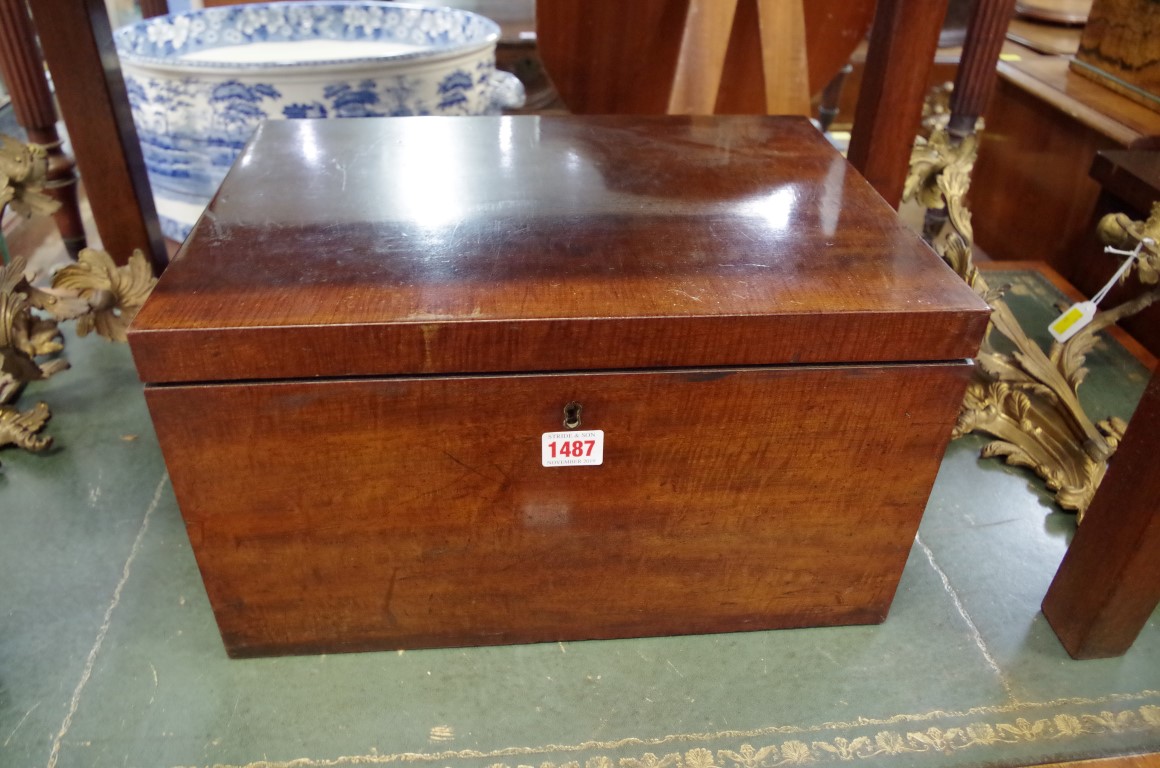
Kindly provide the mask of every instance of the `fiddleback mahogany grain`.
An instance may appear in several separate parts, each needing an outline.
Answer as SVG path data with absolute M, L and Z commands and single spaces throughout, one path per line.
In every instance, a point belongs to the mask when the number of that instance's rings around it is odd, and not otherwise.
M 756 117 L 524 117 L 271 122 L 260 129 L 133 324 L 130 341 L 173 483 L 228 650 L 234 655 L 554 640 L 880 621 L 885 616 L 958 407 L 987 318 L 986 305 L 940 261 L 804 119 Z M 562 430 L 567 405 L 582 405 L 581 430 L 605 431 L 604 462 L 600 466 L 542 467 L 541 435 Z
M 970 367 L 968 365 L 758 369 L 272 383 L 148 388 L 148 399 L 186 524 L 227 649 L 234 656 L 533 642 L 879 622 L 885 618 L 952 426 Z M 581 429 L 605 430 L 604 462 L 601 466 L 540 467 L 540 434 L 562 429 L 563 406 L 574 400 L 583 404 Z
M 907 228 L 805 118 L 731 117 L 530 117 L 268 121 L 230 172 L 203 220 L 132 326 L 131 341 L 140 376 L 149 383 L 332 376 L 964 359 L 974 356 L 986 319 L 985 305 Z

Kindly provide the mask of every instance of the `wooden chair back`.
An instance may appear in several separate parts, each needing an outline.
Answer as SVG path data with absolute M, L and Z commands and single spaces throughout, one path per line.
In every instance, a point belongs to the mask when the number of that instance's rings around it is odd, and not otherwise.
M 575 113 L 751 113 L 808 114 L 810 96 L 822 90 L 846 63 L 871 26 L 875 0 L 632 0 L 538 0 L 536 8 L 537 43 L 542 60 L 565 104 Z

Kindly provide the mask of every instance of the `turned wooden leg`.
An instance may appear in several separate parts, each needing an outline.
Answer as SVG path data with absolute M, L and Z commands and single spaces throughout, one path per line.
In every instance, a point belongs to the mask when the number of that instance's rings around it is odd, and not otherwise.
M 1006 35 L 1006 31 L 1013 13 L 1016 0 L 978 0 L 972 12 L 951 98 L 951 117 L 947 131 L 954 137 L 961 138 L 973 133 L 978 119 L 983 113 L 991 96 L 997 76 L 996 66 Z
M 839 113 L 839 102 L 846 79 L 853 70 L 853 64 L 846 64 L 822 91 L 817 118 L 823 132 L 828 131 Z
M 143 250 L 158 273 L 166 266 L 168 259 L 130 110 L 126 90 L 114 45 L 108 16 L 103 0 L 36 0 L 30 9 L 53 80 L 64 120 L 70 128 L 71 139 L 103 245 L 118 264 L 125 264 L 135 248 Z
M 34 29 L 24 0 L 0 0 L 0 70 L 10 91 L 16 120 L 25 129 L 29 141 L 45 147 L 49 163 L 45 192 L 62 204 L 54 218 L 69 255 L 74 258 L 87 243 L 77 197 L 77 179 L 74 160 L 64 152 L 56 127 L 57 115 L 45 74 Z
M 1160 441 L 1160 374 L 1153 376 L 1103 480 L 1046 595 L 1041 609 L 1071 657 L 1079 659 L 1102 658 L 1121 655 L 1127 651 L 1160 602 L 1160 473 L 1156 472 L 1155 461 Z

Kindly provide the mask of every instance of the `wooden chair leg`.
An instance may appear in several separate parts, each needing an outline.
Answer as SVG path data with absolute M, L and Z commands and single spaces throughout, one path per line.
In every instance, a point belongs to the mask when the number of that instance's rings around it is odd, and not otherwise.
M 803 0 L 757 0 L 765 87 L 765 105 L 767 114 L 809 116 L 811 111 L 805 23 Z
M 62 204 L 54 218 L 68 253 L 74 259 L 87 243 L 77 196 L 77 179 L 74 160 L 64 152 L 56 126 L 57 117 L 36 39 L 36 35 L 24 0 L 0 0 L 0 70 L 10 91 L 16 120 L 24 129 L 30 142 L 43 146 L 48 153 L 49 165 L 45 192 Z
M 865 71 L 857 106 L 848 157 L 850 161 L 891 205 L 897 208 L 900 203 L 912 147 L 919 127 L 923 99 L 947 7 L 947 0 L 880 0 L 871 34 Z
M 681 43 L 667 108 L 668 114 L 712 114 L 718 98 L 726 55 L 734 22 L 738 0 L 689 0 Z
M 1160 373 L 1152 378 L 1102 482 L 1044 599 L 1042 611 L 1070 655 L 1077 659 L 1103 658 L 1125 654 L 1160 602 L 1160 475 L 1154 467 L 1160 440 Z
M 846 79 L 853 70 L 853 64 L 847 64 L 839 72 L 823 89 L 819 106 L 817 118 L 822 130 L 828 131 L 839 113 L 839 102 Z
M 952 136 L 961 138 L 973 133 L 978 119 L 984 112 L 993 90 L 997 77 L 996 65 L 1006 36 L 1006 31 L 1013 13 L 1016 0 L 978 0 L 971 16 L 950 102 L 951 114 L 948 131 Z
M 131 114 L 104 0 L 37 0 L 31 5 L 32 17 L 53 79 L 65 124 L 71 127 L 71 139 L 103 245 L 118 263 L 125 263 L 135 248 L 143 250 L 159 273 L 168 259 Z

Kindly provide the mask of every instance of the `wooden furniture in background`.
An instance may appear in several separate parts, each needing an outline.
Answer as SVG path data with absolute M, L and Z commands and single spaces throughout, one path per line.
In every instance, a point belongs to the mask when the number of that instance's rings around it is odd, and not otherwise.
M 1125 149 L 1160 133 L 1160 115 L 1070 71 L 1065 57 L 1038 55 L 1028 50 L 1016 60 L 1001 61 L 998 66 L 999 80 L 986 114 L 986 129 L 980 135 L 979 156 L 974 169 L 970 204 L 977 243 L 989 257 L 1004 260 L 1042 260 L 1082 288 L 1074 260 L 1091 256 L 1083 245 L 1092 228 L 1092 213 L 1101 188 L 1089 176 L 1090 165 L 1099 150 Z
M 978 0 L 972 14 L 950 100 L 951 114 L 947 129 L 952 138 L 961 139 L 974 133 L 978 119 L 983 113 L 994 88 L 996 77 L 996 66 L 1016 0 Z
M 569 110 L 579 114 L 663 114 L 670 111 L 670 99 L 686 28 L 691 35 L 704 34 L 715 43 L 702 52 L 687 46 L 687 77 L 695 76 L 698 58 L 714 70 L 709 82 L 719 82 L 717 101 L 697 102 L 698 113 L 766 113 L 767 95 L 763 42 L 800 39 L 802 26 L 794 19 L 792 29 L 773 23 L 779 13 L 788 13 L 792 21 L 801 7 L 810 94 L 820 92 L 844 65 L 869 28 L 874 8 L 874 0 L 793 0 L 787 4 L 779 0 L 639 0 L 629 3 L 607 0 L 539 0 L 536 10 L 537 38 L 543 62 Z M 796 44 L 783 55 L 801 56 L 801 44 Z M 690 18 L 711 21 L 709 25 L 686 25 Z M 720 43 L 727 31 L 729 35 L 726 45 Z M 770 83 L 769 88 L 781 87 L 782 83 Z M 725 19 L 736 8 L 731 21 Z M 729 54 L 721 60 L 721 49 Z
M 32 14 L 66 125 L 71 126 L 70 137 L 103 246 L 121 265 L 127 261 L 134 249 L 142 249 L 158 273 L 168 261 L 136 134 L 103 0 L 38 0 L 31 4 Z
M 16 122 L 26 131 L 28 140 L 45 148 L 50 159 L 45 191 L 62 205 L 53 216 L 68 254 L 74 258 L 87 243 L 78 200 L 75 162 L 63 151 L 62 142 L 56 127 L 57 115 L 47 80 L 34 28 L 24 0 L 0 0 L 0 71 L 10 93 Z
M 1105 252 L 1096 234 L 1096 224 L 1107 213 L 1124 213 L 1134 220 L 1144 220 L 1149 217 L 1154 203 L 1160 202 L 1160 150 L 1159 146 L 1152 150 L 1104 150 L 1097 154 L 1090 168 L 1090 176 L 1099 186 L 1100 191 L 1090 218 L 1090 230 L 1078 244 L 1076 252 L 1068 262 L 1071 273 L 1070 280 L 1089 297 L 1099 290 L 1122 263 L 1121 257 Z M 1160 305 L 1152 305 L 1136 315 L 1121 321 L 1121 325 L 1154 354 L 1160 354 Z M 1113 287 L 1101 305 L 1109 309 L 1145 291 L 1134 273 L 1123 283 Z
M 667 110 L 668 114 L 708 114 L 733 111 L 775 114 L 810 115 L 809 67 L 807 62 L 805 15 L 801 0 L 710 0 L 688 0 L 688 8 Z M 749 95 L 755 109 L 747 110 L 736 104 L 722 104 L 722 87 L 726 81 L 733 96 L 741 92 L 739 84 L 764 84 L 763 91 Z
M 130 340 L 176 493 L 228 651 L 235 655 L 561 640 L 880 621 L 891 600 L 971 369 L 955 361 L 973 356 L 987 321 L 986 309 L 805 119 L 760 117 L 537 116 L 498 118 L 413 118 L 266 122 L 138 317 Z M 559 430 L 569 402 L 583 405 L 581 430 L 604 430 L 606 442 L 601 466 L 542 467 L 541 435 Z
M 1153 110 L 1160 112 L 1160 6 L 1153 0 L 1094 0 L 1079 50 L 1071 65 L 1073 70 Z
M 880 0 L 872 29 L 865 71 L 862 81 L 848 155 L 850 161 L 892 206 L 897 207 L 900 202 L 911 150 L 918 129 L 928 78 L 948 0 Z
M 643 0 L 631 4 L 585 0 L 541 0 L 537 5 L 537 32 L 541 56 L 567 107 L 577 113 L 662 114 L 677 106 L 709 111 L 712 84 L 718 86 L 715 112 L 767 113 L 769 108 L 805 110 L 795 76 L 771 82 L 771 72 L 800 70 L 793 57 L 800 55 L 801 44 L 786 52 L 787 38 L 777 37 L 768 22 L 780 14 L 796 19 L 794 0 L 743 0 L 736 7 L 724 60 L 720 57 L 722 30 L 729 26 L 728 9 L 705 0 Z M 939 35 L 948 0 L 882 0 L 877 7 L 859 109 L 850 149 L 851 161 L 889 202 L 897 206 Z M 819 2 L 802 4 L 810 92 L 818 92 L 842 70 L 861 35 L 834 34 L 835 30 L 866 30 L 873 3 Z M 703 69 L 680 65 L 688 20 L 704 19 L 700 9 L 711 9 L 709 32 L 717 42 L 704 50 L 708 77 L 691 77 Z M 675 81 L 681 89 L 689 82 L 703 90 L 694 98 L 670 99 L 677 70 L 691 73 L 689 78 Z M 786 32 L 792 38 L 802 38 L 795 21 Z M 689 32 L 688 42 L 700 40 L 701 28 Z
M 141 12 L 143 18 L 148 18 L 165 15 L 169 13 L 168 0 L 138 0 L 139 5 Z
M 1020 16 L 1038 21 L 1047 22 L 1059 25 L 1083 25 L 1087 20 L 1092 8 L 1093 0 L 1018 0 L 1015 6 L 1015 10 Z
M 808 81 L 807 36 L 803 0 L 757 0 L 758 26 L 761 45 L 765 114 L 810 115 L 810 98 L 813 92 Z M 838 74 L 829 71 L 827 83 Z
M 1126 652 L 1160 602 L 1160 474 L 1156 470 L 1157 443 L 1160 438 L 1160 375 L 1153 375 L 1084 521 L 1079 527 L 1043 603 L 1043 612 L 1070 655 L 1080 659 L 1115 657 Z
M 715 108 L 739 0 L 688 0 L 687 8 L 666 112 L 670 114 L 712 114 Z
M 1039 54 L 1055 56 L 1070 56 L 1075 54 L 1078 49 L 1083 30 L 1079 27 L 1047 24 L 1016 18 L 1011 20 L 1007 30 L 1007 39 Z

